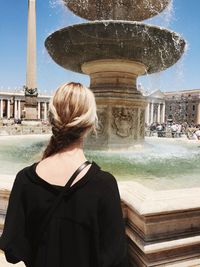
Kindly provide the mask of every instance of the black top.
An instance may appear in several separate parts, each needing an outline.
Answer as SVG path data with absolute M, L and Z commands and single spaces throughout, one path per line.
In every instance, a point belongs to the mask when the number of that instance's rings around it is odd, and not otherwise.
M 0 249 L 4 250 L 7 261 L 11 263 L 17 263 L 24 260 L 25 265 L 29 267 L 128 267 L 127 248 L 127 237 L 125 233 L 125 223 L 123 218 L 120 197 L 117 182 L 115 178 L 111 173 L 104 171 L 92 160 L 92 165 L 84 176 L 70 187 L 68 193 L 64 197 L 53 215 L 49 223 L 45 234 L 42 240 L 39 244 L 35 244 L 36 237 L 45 216 L 58 195 L 64 186 L 53 185 L 44 180 L 37 174 L 35 170 L 37 162 L 19 171 L 16 176 L 11 192 L 8 205 L 3 232 L 0 238 Z

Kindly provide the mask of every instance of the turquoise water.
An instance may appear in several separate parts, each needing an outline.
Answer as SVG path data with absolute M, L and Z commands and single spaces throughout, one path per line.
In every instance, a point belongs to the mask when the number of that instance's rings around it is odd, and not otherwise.
M 180 139 L 170 139 L 146 138 L 145 144 L 143 148 L 138 148 L 134 151 L 107 152 L 93 151 L 89 151 L 85 150 L 85 154 L 87 159 L 96 161 L 103 169 L 112 173 L 118 181 L 123 180 L 132 180 L 137 181 L 153 189 L 170 189 L 200 186 L 200 142 L 196 141 L 191 141 Z M 47 143 L 50 136 L 36 136 L 32 137 L 28 136 L 0 137 L 0 174 L 15 175 L 16 172 L 29 164 L 40 159 L 41 154 Z

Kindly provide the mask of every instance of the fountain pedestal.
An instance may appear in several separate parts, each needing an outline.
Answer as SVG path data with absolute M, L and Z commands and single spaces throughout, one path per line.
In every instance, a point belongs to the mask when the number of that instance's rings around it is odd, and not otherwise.
M 25 109 L 25 120 L 28 121 L 33 121 L 38 120 L 37 107 L 37 96 L 25 96 L 25 102 L 26 100 Z
M 144 74 L 146 69 L 144 64 L 128 60 L 107 59 L 105 60 L 97 60 L 85 63 L 82 66 L 83 73 L 90 75 L 91 81 L 90 87 L 94 93 L 96 98 L 98 118 L 99 118 L 98 138 L 97 138 L 91 134 L 84 144 L 86 148 L 90 148 L 107 150 L 120 149 L 132 149 L 136 144 L 144 139 L 144 125 L 145 109 L 147 104 L 146 101 L 136 87 L 136 80 L 138 76 Z

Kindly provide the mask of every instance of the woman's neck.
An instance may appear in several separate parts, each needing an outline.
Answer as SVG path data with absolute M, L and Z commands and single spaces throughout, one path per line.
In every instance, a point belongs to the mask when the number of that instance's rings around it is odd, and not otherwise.
M 64 161 L 66 161 L 76 159 L 76 161 L 81 161 L 79 162 L 85 161 L 87 160 L 84 154 L 83 147 L 83 141 L 81 140 L 69 146 L 62 151 L 57 153 L 56 154 L 51 156 L 52 158 L 57 159 Z

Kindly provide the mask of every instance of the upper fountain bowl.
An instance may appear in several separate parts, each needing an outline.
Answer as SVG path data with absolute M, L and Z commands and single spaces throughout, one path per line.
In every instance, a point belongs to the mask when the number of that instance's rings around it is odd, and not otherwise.
M 139 22 L 115 21 L 101 21 L 79 24 L 64 28 L 55 32 L 48 37 L 45 42 L 45 45 L 49 53 L 55 62 L 66 69 L 81 73 L 82 73 L 82 65 L 87 62 L 104 59 L 125 59 L 143 63 L 146 67 L 146 73 L 153 73 L 158 72 L 168 68 L 177 62 L 184 52 L 185 42 L 181 36 L 174 32 L 154 26 L 147 25 Z
M 63 0 L 66 6 L 73 12 L 77 15 L 83 18 L 90 20 L 116 20 L 141 21 L 152 17 L 159 14 L 161 12 L 168 6 L 171 0 Z

